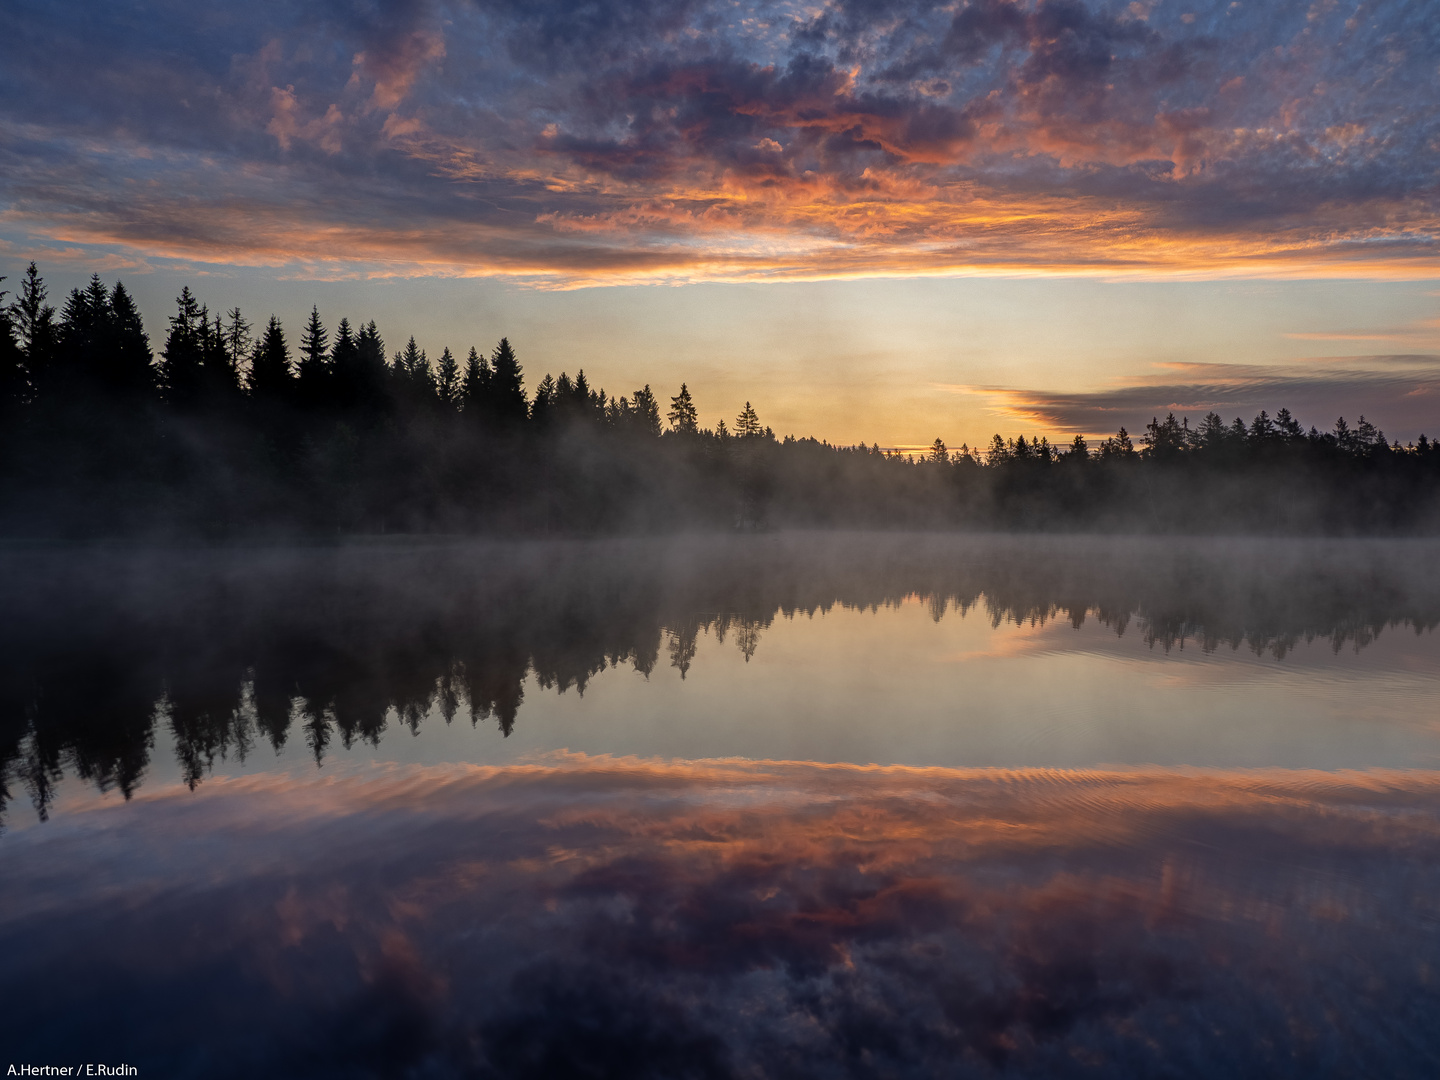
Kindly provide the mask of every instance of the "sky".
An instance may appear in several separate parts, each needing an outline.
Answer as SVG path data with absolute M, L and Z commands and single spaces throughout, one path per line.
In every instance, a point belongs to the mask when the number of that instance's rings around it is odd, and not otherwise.
M 896 446 L 987 441 L 990 434 L 1103 435 L 1168 411 L 1248 416 L 1284 405 L 1320 428 L 1364 412 L 1396 439 L 1440 430 L 1440 116 L 1440 2 L 1084 2 L 1080 0 L 833 0 L 808 4 L 743 0 L 255 0 L 118 0 L 70 5 L 12 0 L 0 52 L 0 271 L 13 280 L 35 259 L 57 299 L 95 271 L 134 290 L 156 340 L 183 283 L 217 310 L 238 304 L 255 323 L 275 312 L 295 331 L 313 303 L 326 321 L 375 319 L 392 350 L 411 334 L 432 354 L 512 338 L 533 386 L 545 372 L 584 368 L 593 383 L 623 394 L 646 382 L 668 397 L 686 380 L 708 425 L 752 402 L 776 432 Z

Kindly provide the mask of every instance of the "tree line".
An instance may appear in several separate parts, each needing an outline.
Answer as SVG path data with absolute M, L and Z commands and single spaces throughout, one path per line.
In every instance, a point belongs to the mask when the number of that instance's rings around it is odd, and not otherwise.
M 431 358 L 413 339 L 390 353 L 374 321 L 328 327 L 315 307 L 294 343 L 276 316 L 255 327 L 237 307 L 216 314 L 184 287 L 157 350 L 125 285 L 107 286 L 97 274 L 55 308 L 33 262 L 9 302 L 0 301 L 0 530 L 21 536 L 309 534 L 364 532 L 577 533 L 789 526 L 1194 530 L 1346 533 L 1428 531 L 1440 524 L 1440 449 L 1425 435 L 1403 447 L 1366 420 L 1305 429 L 1287 409 L 1227 423 L 1219 416 L 1154 418 L 1136 439 L 1124 429 L 1092 447 L 1078 434 L 1064 446 L 1025 436 L 952 451 L 940 438 L 922 455 L 775 435 L 749 401 L 732 423 L 703 427 L 688 385 L 667 397 L 646 386 L 618 396 L 591 385 L 583 370 L 545 375 L 530 393 L 512 342 Z

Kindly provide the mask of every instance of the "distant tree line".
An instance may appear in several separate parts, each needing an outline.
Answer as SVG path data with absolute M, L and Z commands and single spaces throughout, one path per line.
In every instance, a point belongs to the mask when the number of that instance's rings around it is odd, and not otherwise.
M 257 328 L 236 307 L 215 315 L 185 287 L 156 352 L 128 290 L 93 277 L 55 309 L 33 263 L 10 301 L 0 292 L 0 530 L 12 536 L 312 534 L 391 532 L 590 533 L 805 526 L 1361 533 L 1432 531 L 1440 524 L 1440 449 L 1425 436 L 1402 447 L 1365 420 L 1306 430 L 1286 409 L 1228 423 L 1212 411 L 1192 427 L 1188 418 L 1154 418 L 1137 441 L 1124 429 L 1092 448 L 1080 435 L 1061 448 L 1042 438 L 993 439 L 987 448 L 951 450 L 939 439 L 921 455 L 775 436 L 749 401 L 733 423 L 704 428 L 687 385 L 663 400 L 647 385 L 619 397 L 591 385 L 583 370 L 544 376 L 529 394 L 517 350 L 504 338 L 487 354 L 471 346 L 463 359 L 447 348 L 434 360 L 411 339 L 391 354 L 374 323 L 326 325 L 314 308 L 294 345 L 275 316 Z

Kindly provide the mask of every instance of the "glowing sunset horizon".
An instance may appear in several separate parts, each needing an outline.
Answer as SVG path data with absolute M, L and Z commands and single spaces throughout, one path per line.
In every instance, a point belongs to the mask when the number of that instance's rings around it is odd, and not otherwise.
M 1423 431 L 1440 370 L 1433 284 L 1440 274 L 1436 171 L 1440 132 L 1429 91 L 1437 55 L 1423 5 L 1018 2 L 514 4 L 409 0 L 366 6 L 108 6 L 79 25 L 59 8 L 26 4 L 0 76 L 0 247 L 11 282 L 32 258 L 65 290 L 97 270 L 134 288 L 152 328 L 168 315 L 185 281 L 218 309 L 233 302 L 296 326 L 315 302 L 329 321 L 376 317 L 392 346 L 412 334 L 433 354 L 508 335 L 522 344 L 532 377 L 582 367 L 610 388 L 686 381 L 728 419 L 751 397 L 780 432 L 894 446 L 983 442 L 990 434 L 1103 435 L 1176 407 L 1243 415 L 1287 405 L 1325 430 L 1341 412 L 1366 412 L 1401 440 Z M 734 338 L 759 332 L 759 350 L 736 350 Z M 1169 381 L 1176 364 L 1205 378 Z M 612 309 L 597 334 L 596 305 Z

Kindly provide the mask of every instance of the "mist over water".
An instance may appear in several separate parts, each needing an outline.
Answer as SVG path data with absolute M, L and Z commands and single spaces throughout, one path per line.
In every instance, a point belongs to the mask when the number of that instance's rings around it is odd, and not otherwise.
M 293 548 L 14 547 L 0 555 L 0 754 L 5 792 L 0 850 L 0 992 L 16 1004 L 0 1022 L 0 1043 L 39 1061 L 76 1047 L 166 1075 L 707 1076 L 1431 1075 L 1440 1051 L 1434 1035 L 1440 744 L 1440 542 L 781 533 L 746 536 L 532 543 L 384 542 Z

